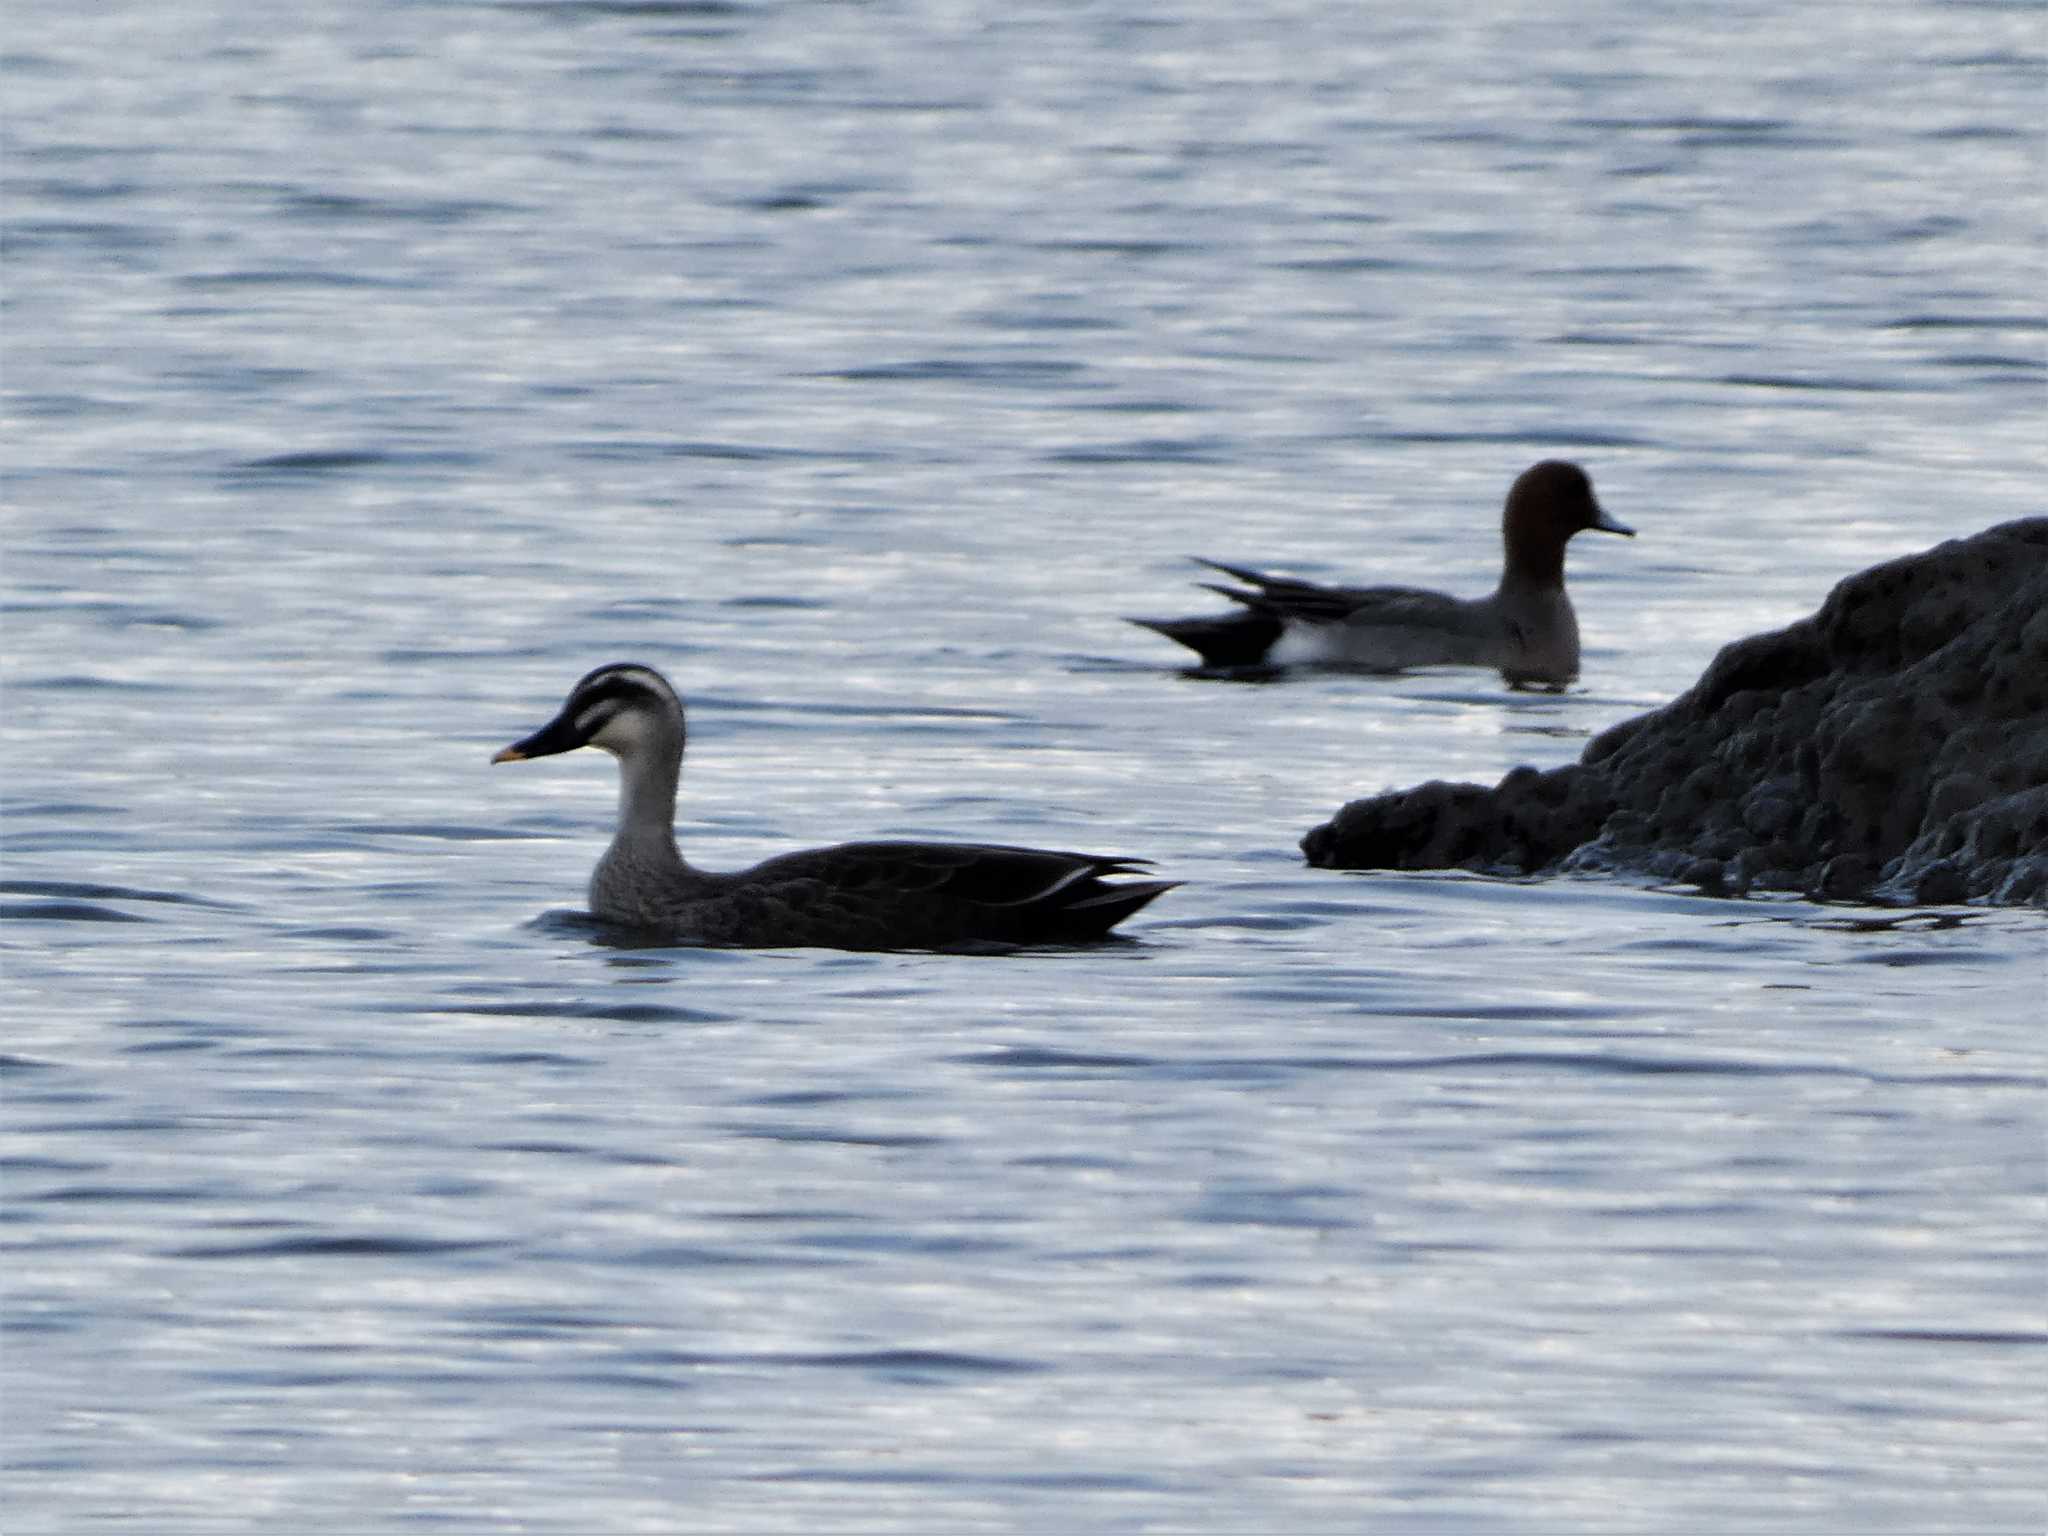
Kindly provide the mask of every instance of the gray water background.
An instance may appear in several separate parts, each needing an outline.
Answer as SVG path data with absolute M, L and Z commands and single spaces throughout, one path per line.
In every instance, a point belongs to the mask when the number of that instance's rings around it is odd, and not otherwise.
M 1591 734 L 1682 691 L 1723 642 L 1808 613 L 1843 574 L 2042 507 L 2045 11 L 2036 4 L 1021 4 L 32 4 L 4 21 L 4 882 L 4 1531 L 2039 1531 L 2047 1520 L 2041 915 L 1726 902 L 1628 880 L 1517 881 L 1308 871 L 1294 841 L 1354 794 L 1570 760 Z M 669 670 L 692 705 L 683 845 L 713 867 L 846 836 L 1000 839 L 1141 853 L 1186 882 L 1105 949 L 994 957 L 622 949 L 574 918 L 614 806 L 607 759 L 486 767 L 592 664 L 631 657 Z M 1482 673 L 1205 684 L 1119 615 L 1199 610 L 1188 554 L 1480 592 L 1494 579 L 1498 498 L 1514 471 L 1550 454 L 1579 458 L 1637 538 L 1574 545 L 1586 677 L 1564 697 L 1511 696 Z

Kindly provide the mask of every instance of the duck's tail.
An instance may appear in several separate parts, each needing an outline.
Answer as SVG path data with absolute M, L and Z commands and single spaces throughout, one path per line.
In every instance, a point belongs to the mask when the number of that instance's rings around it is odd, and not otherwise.
M 1167 620 L 1132 618 L 1128 621 L 1149 629 L 1198 653 L 1204 667 L 1218 669 L 1252 668 L 1266 665 L 1268 652 L 1282 634 L 1282 622 L 1275 616 L 1252 608 L 1231 613 Z
M 1182 883 L 1170 880 L 1145 880 L 1114 884 L 1103 884 L 1090 895 L 1062 906 L 1061 917 L 1075 938 L 1101 937 L 1161 895 Z

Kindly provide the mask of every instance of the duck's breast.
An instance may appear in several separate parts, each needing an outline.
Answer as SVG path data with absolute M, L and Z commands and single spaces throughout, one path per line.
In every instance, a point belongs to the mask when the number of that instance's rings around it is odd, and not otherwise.
M 1538 591 L 1505 594 L 1497 598 L 1505 642 L 1504 655 L 1498 664 L 1509 682 L 1561 687 L 1578 676 L 1580 645 L 1574 610 L 1564 590 L 1560 587 Z

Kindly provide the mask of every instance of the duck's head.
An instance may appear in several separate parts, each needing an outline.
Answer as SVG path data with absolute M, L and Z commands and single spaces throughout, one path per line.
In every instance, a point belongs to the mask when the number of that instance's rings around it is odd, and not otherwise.
M 1561 579 L 1564 546 L 1576 532 L 1589 529 L 1633 537 L 1634 530 L 1613 518 L 1598 504 L 1588 474 L 1577 464 L 1561 460 L 1545 460 L 1524 471 L 1511 486 L 1504 511 L 1503 526 L 1510 572 L 1539 579 Z
M 576 683 L 557 715 L 538 730 L 494 754 L 493 763 L 527 760 L 594 745 L 625 760 L 658 745 L 680 751 L 684 730 L 683 706 L 675 690 L 659 672 L 639 664 L 617 663 L 596 668 Z

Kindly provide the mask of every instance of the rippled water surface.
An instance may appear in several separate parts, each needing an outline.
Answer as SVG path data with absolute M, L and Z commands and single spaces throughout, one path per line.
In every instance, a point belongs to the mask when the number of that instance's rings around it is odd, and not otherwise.
M 1351 795 L 1571 759 L 1590 734 L 1682 690 L 1722 642 L 1805 614 L 1843 574 L 2042 507 L 2044 12 L 2036 5 L 1366 5 L 314 4 L 273 11 L 152 3 L 14 6 L 6 29 L 5 1074 L 6 1531 L 2039 1530 L 2047 1520 L 2041 915 L 1716 901 L 1639 882 L 1333 874 L 1303 868 L 1294 841 Z M 627 948 L 577 915 L 616 792 L 597 754 L 488 768 L 590 665 L 629 657 L 664 668 L 691 700 L 683 843 L 709 865 L 874 834 L 1033 842 L 1146 855 L 1186 883 L 1101 948 L 971 957 Z M 1483 673 L 1204 683 L 1122 614 L 1197 611 L 1189 554 L 1482 591 L 1506 481 L 1543 455 L 1577 457 L 1638 537 L 1573 547 L 1586 677 L 1563 697 L 1511 696 Z

